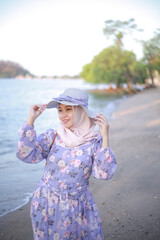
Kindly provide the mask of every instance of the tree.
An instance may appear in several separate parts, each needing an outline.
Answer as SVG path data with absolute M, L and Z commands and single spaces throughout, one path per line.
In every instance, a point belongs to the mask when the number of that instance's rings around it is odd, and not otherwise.
M 115 46 L 110 47 L 103 50 L 97 55 L 93 58 L 92 62 L 84 66 L 80 76 L 86 80 L 86 81 L 94 83 L 111 83 L 109 82 L 115 83 L 119 88 L 123 83 L 127 83 L 129 89 L 133 90 L 132 84 L 139 81 L 141 78 L 141 82 L 145 79 L 144 68 L 144 64 L 137 61 L 134 53 L 130 51 L 123 50 Z
M 149 76 L 150 77 L 152 81 L 152 85 L 154 85 L 154 71 L 157 70 L 160 74 L 160 29 L 156 29 L 158 30 L 154 33 L 154 37 L 147 41 L 141 41 L 143 46 L 144 61 L 148 70 Z
M 108 38 L 113 37 L 115 44 L 117 47 L 122 48 L 123 44 L 122 40 L 124 36 L 124 35 L 129 34 L 136 30 L 137 31 L 143 31 L 142 29 L 138 29 L 136 24 L 133 22 L 136 21 L 132 18 L 127 21 L 123 21 L 117 20 L 116 21 L 110 20 L 105 21 L 105 26 L 103 30 L 104 34 Z

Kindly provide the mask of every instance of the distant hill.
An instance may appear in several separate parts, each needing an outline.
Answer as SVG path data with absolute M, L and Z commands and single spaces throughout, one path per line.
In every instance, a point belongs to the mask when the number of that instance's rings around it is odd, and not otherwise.
M 0 78 L 14 78 L 18 76 L 29 76 L 33 77 L 33 76 L 29 71 L 25 69 L 20 65 L 14 62 L 10 61 L 0 61 Z

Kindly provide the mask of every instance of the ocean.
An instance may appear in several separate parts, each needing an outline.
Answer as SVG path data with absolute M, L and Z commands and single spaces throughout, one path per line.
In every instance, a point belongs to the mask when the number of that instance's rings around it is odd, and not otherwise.
M 38 164 L 26 164 L 16 158 L 16 150 L 18 138 L 17 131 L 26 122 L 29 112 L 30 105 L 35 104 L 46 104 L 54 97 L 56 97 L 67 88 L 72 87 L 88 90 L 95 88 L 95 86 L 84 82 L 82 79 L 24 79 L 0 79 L 0 217 L 22 206 L 28 202 L 43 172 L 45 161 Z M 102 94 L 89 93 L 89 103 L 90 109 L 95 111 L 98 113 L 103 112 L 110 122 L 112 118 L 112 114 L 118 106 L 122 100 L 126 98 L 124 95 L 123 97 L 117 96 L 109 96 Z M 35 121 L 35 129 L 38 136 L 46 130 L 50 128 L 56 129 L 58 125 L 58 115 L 56 109 L 46 109 L 40 117 Z M 102 85 L 99 85 L 98 88 L 102 88 Z

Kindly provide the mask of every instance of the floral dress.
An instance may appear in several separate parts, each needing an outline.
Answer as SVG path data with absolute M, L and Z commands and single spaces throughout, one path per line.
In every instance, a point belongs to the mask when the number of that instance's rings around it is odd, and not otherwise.
M 33 231 L 35 240 L 101 240 L 103 239 L 102 227 L 100 217 L 94 200 L 91 193 L 88 188 L 91 172 L 95 178 L 107 180 L 111 179 L 116 169 L 116 161 L 111 148 L 101 148 L 102 144 L 102 138 L 100 134 L 97 134 L 89 143 L 78 146 L 80 147 L 67 148 L 62 141 L 58 134 L 50 151 L 50 147 L 56 133 L 53 129 L 49 129 L 44 133 L 36 137 L 36 133 L 33 126 L 32 127 L 26 123 L 19 131 L 19 138 L 17 152 L 17 157 L 24 162 L 33 164 L 38 163 L 45 159 L 47 162 L 43 175 L 38 183 L 34 192 L 31 204 L 31 209 L 30 213 L 32 222 Z

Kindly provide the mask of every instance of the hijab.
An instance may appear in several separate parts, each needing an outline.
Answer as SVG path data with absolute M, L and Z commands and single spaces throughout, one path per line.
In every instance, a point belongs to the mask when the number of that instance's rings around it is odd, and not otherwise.
M 94 124 L 94 119 L 89 117 L 86 112 L 82 107 L 78 106 L 71 106 L 73 107 L 74 115 L 74 123 L 72 127 L 70 128 L 65 128 L 65 127 L 61 122 L 58 127 L 57 132 L 60 137 L 65 145 L 70 148 L 77 147 L 90 141 L 95 137 L 94 129 L 95 123 Z

